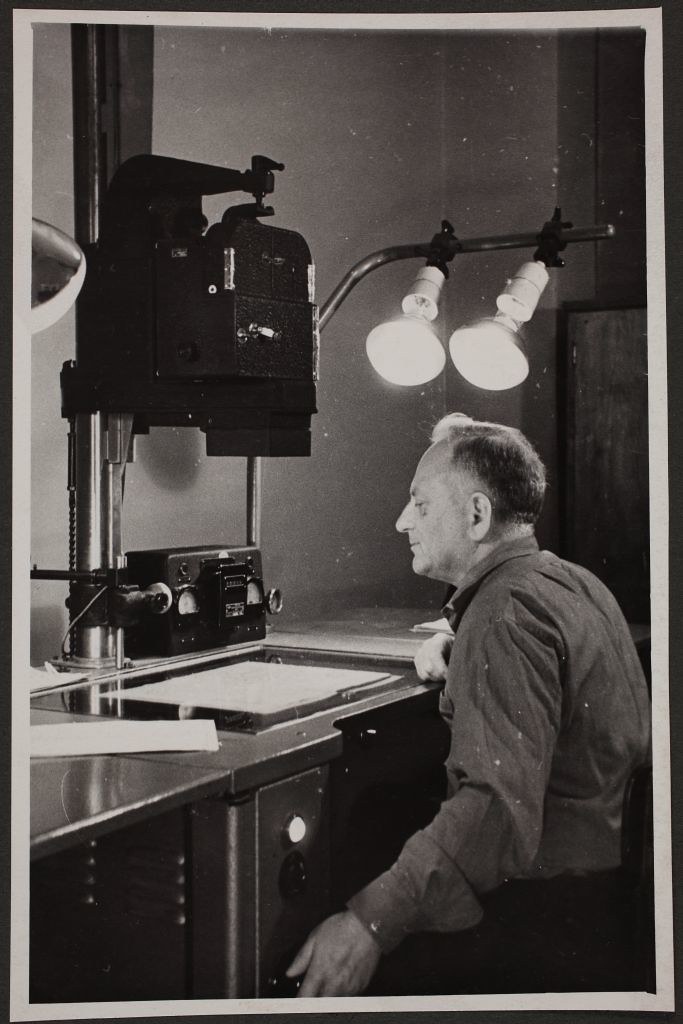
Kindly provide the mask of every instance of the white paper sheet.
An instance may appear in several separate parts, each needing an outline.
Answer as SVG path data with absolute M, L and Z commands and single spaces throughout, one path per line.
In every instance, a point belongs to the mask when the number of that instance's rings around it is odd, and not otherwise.
M 383 672 L 373 672 L 342 668 L 331 668 L 252 661 L 245 662 L 126 689 L 125 699 L 169 703 L 183 707 L 203 707 L 259 713 L 271 713 L 302 705 L 358 687 L 365 687 L 375 683 L 389 683 L 399 678 Z
M 448 621 L 445 617 L 440 619 L 416 624 L 412 627 L 412 631 L 417 632 L 425 632 L 434 633 L 443 632 L 448 634 L 452 634 L 452 630 Z
M 86 722 L 34 725 L 30 727 L 30 754 L 31 758 L 105 754 L 197 750 L 217 751 L 219 747 L 215 724 L 212 720 L 195 719 L 182 721 L 133 721 L 111 720 L 103 722 Z
M 28 679 L 30 693 L 35 694 L 42 691 L 47 691 L 67 685 L 73 684 L 88 678 L 88 673 L 79 672 L 59 671 L 47 662 L 44 669 L 27 666 L 20 675 Z

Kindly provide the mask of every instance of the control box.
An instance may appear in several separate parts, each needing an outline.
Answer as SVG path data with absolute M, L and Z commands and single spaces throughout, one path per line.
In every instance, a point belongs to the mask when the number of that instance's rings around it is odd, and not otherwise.
M 260 551 L 255 547 L 203 547 L 131 551 L 127 553 L 129 581 L 142 587 L 158 582 L 166 583 L 172 594 L 172 606 L 166 614 L 146 618 L 142 623 L 126 629 L 126 650 L 132 657 L 169 656 L 261 640 L 265 637 L 265 600 Z

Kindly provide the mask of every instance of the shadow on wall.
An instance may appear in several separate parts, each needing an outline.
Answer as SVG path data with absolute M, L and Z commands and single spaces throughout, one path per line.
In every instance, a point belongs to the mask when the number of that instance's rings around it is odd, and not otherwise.
M 199 473 L 199 467 L 204 455 L 204 435 L 194 428 L 153 428 L 147 436 L 138 440 L 137 460 L 149 481 L 164 490 L 178 491 L 191 489 L 195 484 Z

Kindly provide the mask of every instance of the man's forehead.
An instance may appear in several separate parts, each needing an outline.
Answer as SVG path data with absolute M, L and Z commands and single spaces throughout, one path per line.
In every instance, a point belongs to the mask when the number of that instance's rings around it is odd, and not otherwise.
M 421 487 L 428 486 L 430 482 L 440 479 L 445 479 L 447 475 L 457 471 L 453 465 L 449 445 L 443 441 L 431 445 L 421 458 L 416 469 L 411 486 L 411 494 Z
M 410 489 L 411 496 L 445 487 L 453 497 L 463 497 L 467 494 L 480 489 L 487 490 L 485 484 L 474 474 L 454 463 L 451 447 L 448 441 L 441 441 L 432 445 L 424 454 L 418 464 Z

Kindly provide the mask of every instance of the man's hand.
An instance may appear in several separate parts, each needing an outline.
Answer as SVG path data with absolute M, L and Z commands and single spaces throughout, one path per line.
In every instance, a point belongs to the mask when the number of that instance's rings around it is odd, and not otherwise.
M 349 996 L 361 993 L 369 984 L 381 956 L 381 949 L 364 926 L 352 912 L 346 911 L 329 917 L 313 930 L 286 972 L 288 978 L 306 974 L 297 997 L 326 996 Z
M 448 663 L 454 639 L 452 635 L 437 633 L 422 644 L 414 660 L 415 665 L 418 676 L 423 680 L 439 682 L 445 680 L 447 673 Z

